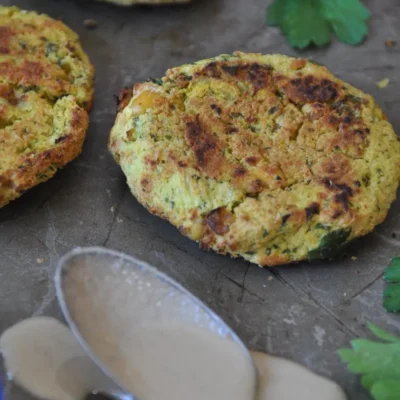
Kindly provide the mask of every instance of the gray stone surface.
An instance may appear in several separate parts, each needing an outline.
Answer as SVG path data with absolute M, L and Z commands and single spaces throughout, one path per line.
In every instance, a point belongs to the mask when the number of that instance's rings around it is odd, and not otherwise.
M 302 264 L 294 266 L 263 270 L 242 261 L 203 252 L 168 223 L 151 215 L 137 203 L 127 189 L 123 175 L 108 153 L 105 143 L 115 115 L 114 95 L 123 86 L 152 77 L 161 76 L 168 67 L 233 50 L 298 54 L 288 46 L 278 30 L 267 27 L 264 22 L 265 0 L 196 0 L 192 5 L 177 7 L 120 9 L 109 5 L 67 0 L 27 0 L 15 1 L 3 0 L 2 4 L 13 4 L 59 17 L 80 34 L 84 46 L 96 68 L 96 98 L 91 118 L 91 125 L 82 155 L 48 182 L 39 186 L 0 211 L 0 332 L 19 320 L 35 315 L 60 315 L 55 297 L 52 280 L 55 263 L 59 256 L 75 246 L 101 245 L 129 253 L 153 264 L 176 279 L 207 303 L 231 325 L 251 348 L 290 358 L 340 383 L 352 400 L 364 400 L 369 398 L 359 385 L 359 378 L 347 372 L 336 353 L 337 348 L 348 345 L 351 339 L 367 334 L 366 323 L 373 322 L 396 333 L 400 332 L 400 316 L 386 313 L 382 309 L 383 269 L 391 257 L 400 253 L 400 240 L 392 237 L 393 232 L 400 238 L 400 202 L 394 205 L 386 222 L 373 233 L 355 243 L 345 260 L 317 265 Z M 326 49 L 313 49 L 300 53 L 325 64 L 339 76 L 375 96 L 399 133 L 400 119 L 397 110 L 400 105 L 399 91 L 400 45 L 390 50 L 386 49 L 384 43 L 386 39 L 400 39 L 400 6 L 398 0 L 368 0 L 367 4 L 373 12 L 369 39 L 360 47 L 351 47 L 336 42 Z M 97 19 L 98 29 L 88 30 L 82 25 L 85 18 Z M 374 82 L 386 77 L 392 80 L 388 88 L 379 91 Z M 15 389 L 10 389 L 9 398 L 16 399 L 27 397 Z

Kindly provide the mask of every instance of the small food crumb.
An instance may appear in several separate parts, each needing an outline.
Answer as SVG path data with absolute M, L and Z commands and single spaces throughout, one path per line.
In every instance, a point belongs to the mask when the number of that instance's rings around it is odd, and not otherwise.
M 45 261 L 44 260 L 43 258 L 37 258 L 36 262 L 37 260 L 37 263 L 41 264 Z
M 110 209 L 111 213 L 114 213 L 115 209 L 113 205 Z
M 96 20 L 92 19 L 85 19 L 83 25 L 84 23 L 84 27 L 88 29 L 96 29 L 98 25 Z
M 268 278 L 269 281 L 273 280 L 273 278 L 274 277 L 270 276 Z
M 119 217 L 117 217 L 117 223 L 122 223 L 123 221 L 123 219 Z
M 302 59 L 296 59 L 291 62 L 290 67 L 293 70 L 298 70 L 304 68 L 304 67 L 306 64 L 306 60 Z
M 378 87 L 378 88 L 382 89 L 386 88 L 389 84 L 390 82 L 389 78 L 385 78 L 381 80 L 376 83 Z
M 356 260 L 359 259 L 355 256 L 352 256 L 351 258 L 352 260 Z
M 387 40 L 386 39 L 385 44 L 387 48 L 392 48 L 396 46 L 397 44 L 397 42 L 393 40 Z

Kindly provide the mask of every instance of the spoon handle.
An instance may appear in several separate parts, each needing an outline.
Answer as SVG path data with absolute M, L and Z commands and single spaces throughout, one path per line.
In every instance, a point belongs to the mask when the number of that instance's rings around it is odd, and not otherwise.
M 105 393 L 101 390 L 102 391 L 95 391 L 86 396 L 85 400 L 139 400 L 129 394 L 121 393 Z M 0 396 L 0 400 L 4 400 L 1 398 Z

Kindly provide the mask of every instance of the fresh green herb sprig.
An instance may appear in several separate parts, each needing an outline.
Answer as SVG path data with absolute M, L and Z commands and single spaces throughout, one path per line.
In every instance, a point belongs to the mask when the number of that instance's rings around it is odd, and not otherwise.
M 349 370 L 358 374 L 362 374 L 362 384 L 371 394 L 375 400 L 396 400 L 400 399 L 400 337 L 397 337 L 379 328 L 372 324 L 369 324 L 369 328 L 374 335 L 384 342 L 373 341 L 366 339 L 358 339 L 351 341 L 352 349 L 340 349 L 339 354 L 342 360 L 347 362 Z
M 391 312 L 400 312 L 400 257 L 396 257 L 391 260 L 390 265 L 386 269 L 384 273 L 384 279 L 390 283 L 384 291 L 384 299 L 383 304 L 386 311 Z M 399 392 L 399 399 L 400 397 L 400 390 Z
M 272 26 L 279 26 L 281 30 L 286 37 L 292 47 L 303 49 L 313 44 L 319 46 L 324 46 L 330 43 L 333 30 L 339 40 L 352 45 L 356 45 L 362 42 L 368 32 L 367 22 L 371 15 L 368 9 L 362 4 L 360 0 L 276 0 L 268 7 L 267 16 L 267 23 Z

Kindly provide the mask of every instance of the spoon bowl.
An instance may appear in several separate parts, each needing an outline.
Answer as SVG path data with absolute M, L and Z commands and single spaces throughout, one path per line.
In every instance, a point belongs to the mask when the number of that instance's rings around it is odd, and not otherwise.
M 135 374 L 143 380 L 148 376 L 149 369 L 143 354 L 147 354 L 154 346 L 161 356 L 168 349 L 167 361 L 165 354 L 160 361 L 169 362 L 170 367 L 181 359 L 173 357 L 181 350 L 188 352 L 195 346 L 198 332 L 202 332 L 199 340 L 203 338 L 205 333 L 213 338 L 210 344 L 219 339 L 222 345 L 229 344 L 249 366 L 245 372 L 248 376 L 247 380 L 252 394 L 247 399 L 254 398 L 257 390 L 257 374 L 254 362 L 246 347 L 234 332 L 212 311 L 197 298 L 176 282 L 153 267 L 130 256 L 103 248 L 76 248 L 60 259 L 56 270 L 55 281 L 58 300 L 66 320 L 75 336 L 89 356 L 106 377 L 116 385 L 111 395 L 125 398 L 132 395 L 141 400 L 146 398 L 146 389 L 137 389 L 130 386 L 133 369 Z M 160 348 L 161 343 L 156 337 L 152 338 L 153 333 L 162 326 L 178 326 L 168 345 L 169 349 Z M 185 350 L 185 340 L 189 337 L 192 341 Z M 147 329 L 145 335 L 137 336 L 137 332 L 144 332 L 143 328 Z M 165 331 L 161 334 L 168 336 L 169 332 Z M 136 364 L 132 364 L 132 359 L 137 360 Z M 232 368 L 232 364 L 225 367 Z

